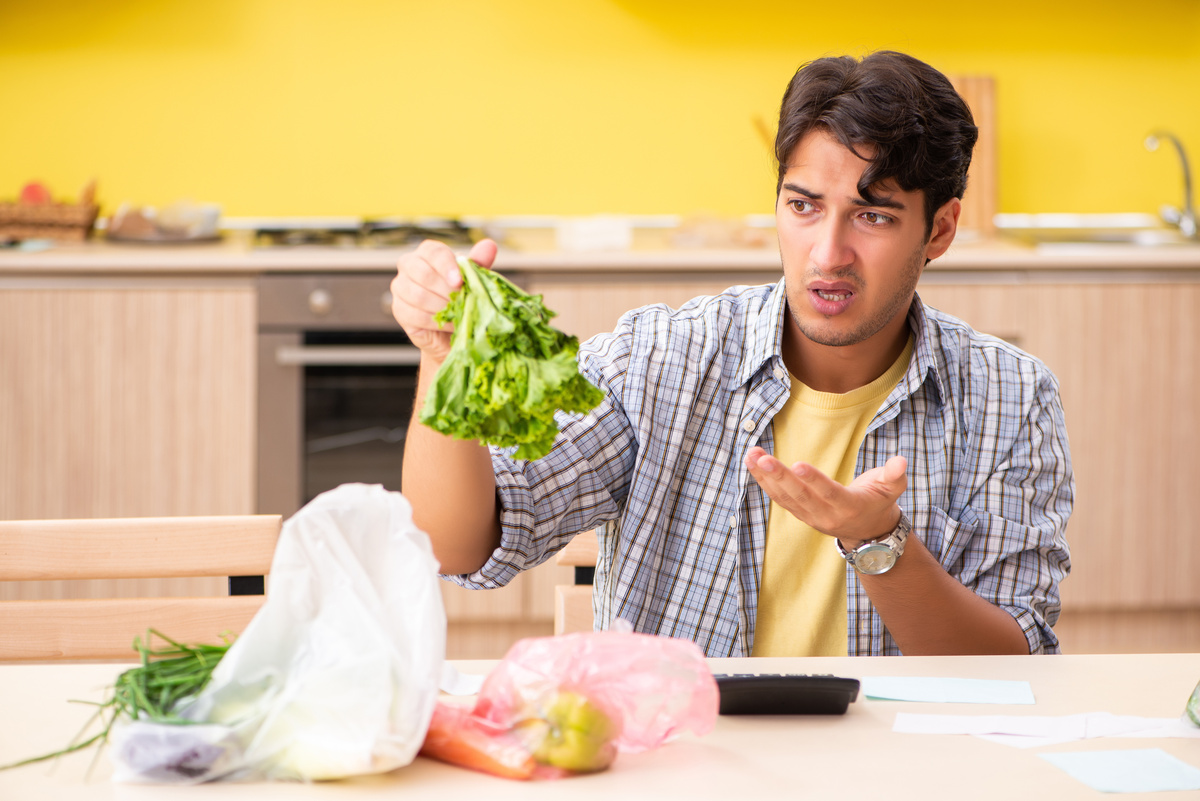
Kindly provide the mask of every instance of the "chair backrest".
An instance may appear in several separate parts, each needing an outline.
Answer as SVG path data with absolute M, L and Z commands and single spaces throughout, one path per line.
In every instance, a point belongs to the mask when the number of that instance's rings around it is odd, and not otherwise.
M 0 521 L 0 581 L 22 581 L 229 576 L 265 576 L 269 571 L 282 522 L 280 515 L 14 521 Z M 153 627 L 179 642 L 220 644 L 225 633 L 239 634 L 262 604 L 264 595 L 233 596 L 30 600 L 0 601 L 0 660 L 134 659 L 133 639 Z
M 594 530 L 576 535 L 556 556 L 556 564 L 575 567 L 576 583 L 569 585 L 556 585 L 554 608 L 554 634 L 594 630 L 594 621 L 592 605 L 593 587 L 591 581 L 591 570 L 596 564 L 598 552 L 598 541 Z M 585 574 L 588 578 L 585 584 L 580 580 Z

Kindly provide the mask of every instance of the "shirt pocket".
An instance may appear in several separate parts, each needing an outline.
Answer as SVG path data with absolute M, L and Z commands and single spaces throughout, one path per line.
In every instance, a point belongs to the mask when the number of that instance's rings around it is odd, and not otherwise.
M 913 530 L 920 538 L 930 552 L 935 555 L 941 565 L 953 575 L 957 575 L 963 567 L 960 563 L 977 532 L 980 518 L 970 509 L 964 510 L 961 520 L 955 520 L 948 512 L 936 506 L 915 508 L 908 511 L 909 518 L 913 525 Z

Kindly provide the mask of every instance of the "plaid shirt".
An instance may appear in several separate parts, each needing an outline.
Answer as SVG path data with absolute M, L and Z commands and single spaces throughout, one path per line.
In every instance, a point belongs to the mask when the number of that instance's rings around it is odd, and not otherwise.
M 770 500 L 741 464 L 746 451 L 755 444 L 773 452 L 772 419 L 787 400 L 791 384 L 780 353 L 787 294 L 782 280 L 774 285 L 732 288 L 717 296 L 696 298 L 675 311 L 657 304 L 626 313 L 613 333 L 596 336 L 580 347 L 580 370 L 606 394 L 606 401 L 586 416 L 559 415 L 561 432 L 551 454 L 535 462 L 515 461 L 492 449 L 503 532 L 501 545 L 479 572 L 452 579 L 477 589 L 499 586 L 557 552 L 576 532 L 600 528 L 594 599 L 597 629 L 623 617 L 638 631 L 691 639 L 711 658 L 751 654 Z M 899 501 L 918 536 L 951 575 L 982 597 L 1009 611 L 1023 628 L 1033 654 L 1059 650 L 1052 628 L 1060 609 L 1058 585 L 1070 569 L 1064 530 L 1073 505 L 1074 483 L 1057 381 L 1041 361 L 994 337 L 977 333 L 961 321 L 926 307 L 917 298 L 908 314 L 916 345 L 907 371 L 872 420 L 858 455 L 856 475 L 900 453 L 908 459 L 908 488 Z M 849 655 L 900 654 L 853 570 L 846 566 Z

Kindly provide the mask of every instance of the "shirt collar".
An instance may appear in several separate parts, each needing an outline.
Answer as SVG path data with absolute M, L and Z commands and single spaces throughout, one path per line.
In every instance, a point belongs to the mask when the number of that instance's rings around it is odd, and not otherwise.
M 900 383 L 905 397 L 915 393 L 928 376 L 931 380 L 940 400 L 947 397 L 940 369 L 939 347 L 936 341 L 937 328 L 929 323 L 923 303 L 918 295 L 914 293 L 914 298 L 909 310 L 907 320 L 915 339 L 914 351 L 909 367 Z
M 759 313 L 745 322 L 745 343 L 739 371 L 730 376 L 733 386 L 740 386 L 750 381 L 763 367 L 776 360 L 782 365 L 782 344 L 784 317 L 786 306 L 786 291 L 784 278 L 780 278 L 766 297 Z
M 770 291 L 759 314 L 746 324 L 746 345 L 740 369 L 734 377 L 735 385 L 742 385 L 749 381 L 771 361 L 776 360 L 782 365 L 782 342 L 786 301 L 785 279 L 781 278 Z M 914 350 L 909 367 L 899 385 L 904 397 L 914 394 L 927 377 L 931 378 L 940 399 L 947 396 L 940 373 L 935 326 L 930 325 L 926 316 L 923 301 L 915 294 L 906 319 L 915 339 Z

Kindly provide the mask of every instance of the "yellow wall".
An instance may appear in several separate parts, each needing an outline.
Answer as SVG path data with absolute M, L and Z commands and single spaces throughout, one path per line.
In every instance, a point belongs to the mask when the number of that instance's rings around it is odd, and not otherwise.
M 786 81 L 801 62 L 830 52 L 858 54 L 886 47 L 906 50 L 948 72 L 994 74 L 998 83 L 1001 211 L 1150 211 L 1181 199 L 1179 168 L 1172 152 L 1147 153 L 1141 140 L 1153 126 L 1172 128 L 1200 158 L 1200 4 L 1187 0 L 963 3 L 921 4 L 690 0 L 485 1 L 287 0 L 0 0 L 0 199 L 12 198 L 27 179 L 40 178 L 68 197 L 94 175 L 107 209 L 124 200 L 158 205 L 182 198 L 221 203 L 227 215 L 416 214 L 752 213 L 771 210 L 773 175 L 769 155 L 752 122 L 756 116 L 771 122 Z

